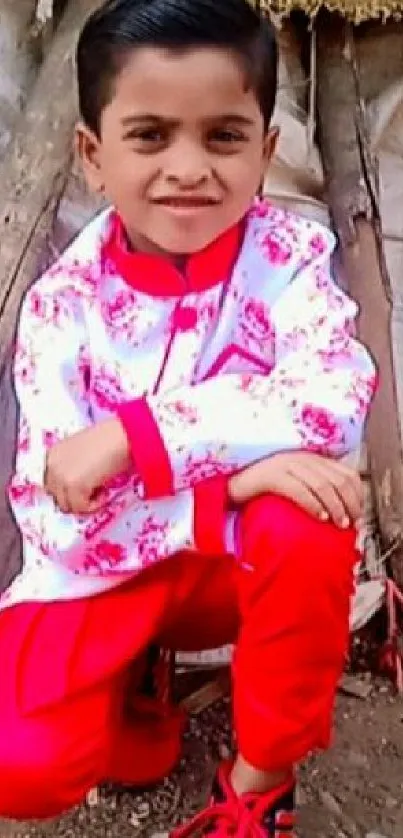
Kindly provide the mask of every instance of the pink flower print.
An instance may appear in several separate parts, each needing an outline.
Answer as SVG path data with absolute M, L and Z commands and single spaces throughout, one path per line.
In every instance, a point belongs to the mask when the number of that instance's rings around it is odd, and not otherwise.
M 277 224 L 282 226 L 285 233 L 287 233 L 291 240 L 295 245 L 297 247 L 299 243 L 301 234 L 300 231 L 300 224 L 290 212 L 284 211 L 283 213 L 283 217 L 277 219 Z
M 363 376 L 357 374 L 347 393 L 347 397 L 353 401 L 354 405 L 354 412 L 355 416 L 361 419 L 366 417 L 369 405 L 377 387 L 377 376 L 375 375 L 369 377 Z
M 84 524 L 84 526 L 82 531 L 84 539 L 88 541 L 94 538 L 114 520 L 115 514 L 112 508 L 108 507 L 99 511 L 92 515 L 90 519 L 86 516 L 79 520 Z
M 164 548 L 169 528 L 169 521 L 160 522 L 155 519 L 152 514 L 146 518 L 134 537 L 134 545 L 137 550 L 143 568 L 155 562 L 164 555 Z
M 84 264 L 80 264 L 76 262 L 74 275 L 80 277 L 83 281 L 86 287 L 86 290 L 89 290 L 92 295 L 96 293 L 98 287 L 99 281 L 100 270 L 98 265 L 92 262 Z
M 113 411 L 115 405 L 124 400 L 125 396 L 119 375 L 111 370 L 108 370 L 104 363 L 93 375 L 91 392 L 99 408 L 108 411 Z
M 121 323 L 125 318 L 129 318 L 129 322 L 125 326 L 126 330 L 130 324 L 131 329 L 139 317 L 140 307 L 137 295 L 131 289 L 124 289 L 119 291 L 115 296 L 110 299 L 106 300 L 102 303 L 102 315 L 108 329 L 117 335 L 121 328 Z
M 304 432 L 313 437 L 313 441 L 314 445 L 321 444 L 326 447 L 336 445 L 343 442 L 344 436 L 343 429 L 331 413 L 324 408 L 315 406 L 316 405 L 308 404 L 303 406 L 300 414 Z
M 212 323 L 215 319 L 217 314 L 217 307 L 215 302 L 211 301 L 201 306 L 200 311 L 200 316 L 205 319 L 208 323 Z
M 232 472 L 232 465 L 219 460 L 220 454 L 220 449 L 215 452 L 209 452 L 201 459 L 194 459 L 190 454 L 186 459 L 184 467 L 184 480 L 186 485 L 193 486 L 199 483 L 219 474 L 226 474 Z
M 120 492 L 126 489 L 131 488 L 135 485 L 135 480 L 134 476 L 130 470 L 112 477 L 105 485 L 104 488 L 105 492 L 112 491 L 116 492 L 118 491 Z M 138 477 L 137 479 L 138 483 L 139 481 Z
M 262 241 L 262 247 L 264 254 L 271 264 L 275 266 L 283 266 L 288 263 L 292 255 L 292 248 L 288 242 L 280 240 L 271 234 L 267 234 Z
M 270 313 L 266 305 L 262 301 L 251 298 L 245 302 L 242 313 L 240 323 L 240 327 L 247 341 L 254 341 L 258 344 L 259 348 L 267 354 L 267 350 L 271 350 L 274 337 L 274 329 L 271 322 Z
M 287 389 L 291 390 L 294 392 L 305 384 L 305 380 L 303 377 L 295 375 L 290 375 L 285 373 L 281 374 L 280 372 L 277 383 L 272 383 L 271 390 L 268 391 L 268 393 L 277 394 L 280 399 L 285 399 L 285 395 L 284 390 Z
M 42 295 L 38 289 L 34 286 L 29 295 L 30 312 L 34 318 L 44 324 L 50 325 L 56 328 L 60 328 L 63 324 L 63 317 L 66 321 L 70 317 L 71 307 L 71 302 L 63 289 L 51 294 L 47 293 Z
M 66 280 L 72 281 L 68 291 L 77 299 L 82 298 L 84 290 L 87 296 L 93 296 L 97 290 L 99 277 L 99 266 L 91 262 L 81 262 L 77 258 L 71 261 L 67 259 L 62 258 L 53 265 L 47 270 L 46 277 L 50 279 L 62 279 L 65 286 Z
M 307 333 L 306 328 L 295 326 L 292 331 L 282 334 L 279 340 L 279 343 L 283 352 L 288 351 L 296 351 L 305 347 L 306 343 Z
M 15 476 L 9 484 L 9 496 L 11 501 L 22 506 L 33 506 L 36 496 L 36 488 L 28 479 L 22 480 Z
M 250 392 L 254 384 L 255 376 L 249 373 L 244 373 L 239 376 L 239 384 L 238 386 L 241 391 L 246 393 Z
M 57 431 L 49 431 L 43 430 L 42 434 L 42 438 L 43 444 L 46 450 L 51 448 L 59 442 L 61 441 L 61 438 Z
M 317 267 L 314 272 L 315 282 L 315 289 L 321 292 L 326 290 L 326 293 L 329 293 L 329 276 L 328 271 L 321 267 Z
M 313 257 L 321 255 L 327 250 L 327 245 L 326 241 L 324 237 L 321 233 L 317 233 L 313 236 L 312 236 L 308 243 L 308 246 L 311 252 Z
M 318 355 L 322 363 L 324 371 L 333 369 L 335 362 L 347 362 L 350 360 L 352 353 L 352 347 L 350 343 L 346 338 L 346 333 L 342 328 L 336 327 L 332 331 L 328 341 L 328 344 L 325 348 L 318 351 Z
M 170 410 L 183 425 L 193 424 L 197 423 L 199 418 L 197 410 L 193 405 L 185 403 L 181 400 L 174 401 L 176 402 L 171 402 L 169 406 Z
M 31 314 L 37 317 L 42 320 L 46 320 L 46 305 L 43 296 L 34 288 L 31 292 L 29 296 L 30 310 Z
M 21 416 L 20 421 L 18 438 L 17 449 L 18 453 L 28 453 L 30 446 L 30 427 L 28 421 L 25 417 Z
M 345 305 L 345 299 L 341 291 L 335 286 L 331 286 L 328 290 L 327 295 L 327 301 L 328 309 L 334 311 L 339 311 L 344 309 Z
M 30 350 L 21 343 L 17 343 L 14 362 L 14 370 L 15 376 L 21 384 L 28 385 L 32 385 L 35 381 L 36 367 L 35 356 Z
M 83 389 L 82 396 L 85 397 L 90 389 L 91 379 L 91 363 L 90 358 L 89 351 L 86 345 L 81 346 L 79 351 L 77 369 L 83 386 L 82 389 Z
M 105 540 L 103 540 L 90 549 L 86 551 L 82 567 L 83 572 L 88 572 L 95 571 L 95 573 L 101 573 L 112 570 L 124 561 L 127 556 L 127 550 L 123 545 Z
M 273 385 L 273 379 L 269 379 L 266 377 L 259 375 L 245 373 L 239 376 L 237 384 L 237 388 L 248 395 L 252 402 L 256 402 L 256 409 L 258 410 L 261 405 L 266 405 L 268 396 L 270 389 Z
M 253 219 L 254 218 L 262 219 L 268 216 L 272 208 L 269 202 L 265 199 L 260 198 L 256 198 L 248 214 L 249 218 Z

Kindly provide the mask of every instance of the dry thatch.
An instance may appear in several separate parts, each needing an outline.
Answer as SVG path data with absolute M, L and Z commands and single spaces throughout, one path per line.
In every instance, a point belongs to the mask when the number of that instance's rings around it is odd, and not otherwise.
M 321 8 L 338 13 L 351 22 L 357 24 L 374 19 L 380 19 L 394 18 L 400 20 L 403 16 L 403 0 L 358 0 L 358 3 L 354 0 L 263 0 L 254 4 L 281 18 L 288 17 L 292 11 L 301 11 L 314 18 Z

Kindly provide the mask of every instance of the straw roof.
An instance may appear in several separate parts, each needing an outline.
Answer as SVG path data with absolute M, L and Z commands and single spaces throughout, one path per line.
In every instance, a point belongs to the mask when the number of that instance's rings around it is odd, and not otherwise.
M 278 0 L 261 0 L 260 7 L 282 17 L 287 17 L 293 10 L 300 10 L 313 17 L 317 14 L 320 8 L 325 8 L 332 12 L 337 12 L 355 24 L 377 18 L 386 19 L 392 17 L 400 20 L 403 16 L 403 0 Z

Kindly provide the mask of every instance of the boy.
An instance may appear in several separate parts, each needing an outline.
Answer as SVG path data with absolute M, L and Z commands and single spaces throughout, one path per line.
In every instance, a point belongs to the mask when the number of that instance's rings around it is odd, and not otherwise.
M 294 821 L 294 767 L 310 750 L 328 745 L 334 695 L 347 647 L 349 608 L 356 557 L 354 524 L 362 509 L 359 477 L 339 462 L 342 455 L 358 446 L 374 385 L 373 363 L 352 335 L 356 306 L 333 284 L 328 269 L 333 237 L 317 225 L 254 200 L 274 148 L 277 133 L 270 125 L 276 90 L 277 54 L 272 27 L 241 0 L 109 0 L 86 24 L 78 44 L 78 78 L 81 118 L 76 141 L 90 187 L 104 192 L 114 208 L 96 217 L 49 272 L 28 292 L 21 315 L 15 365 L 15 382 L 21 413 L 17 461 L 9 496 L 24 540 L 24 569 L 2 599 L 0 649 L 6 662 L 0 701 L 0 815 L 18 818 L 50 817 L 81 801 L 90 787 L 107 779 L 132 784 L 149 782 L 169 772 L 178 757 L 182 719 L 174 709 L 140 695 L 150 645 L 194 650 L 236 641 L 233 671 L 234 713 L 237 757 L 218 771 L 211 806 L 186 829 L 232 830 L 291 838 Z

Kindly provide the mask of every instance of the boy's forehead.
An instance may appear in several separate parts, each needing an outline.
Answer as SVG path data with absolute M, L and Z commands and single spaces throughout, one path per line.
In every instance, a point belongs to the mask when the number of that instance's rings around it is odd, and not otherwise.
M 119 110 L 122 117 L 151 112 L 174 117 L 191 111 L 194 116 L 213 115 L 228 112 L 239 113 L 253 118 L 259 111 L 254 91 L 247 85 L 245 72 L 240 58 L 226 50 L 202 47 L 185 50 L 174 50 L 143 47 L 133 51 L 115 83 L 115 95 L 110 107 Z

